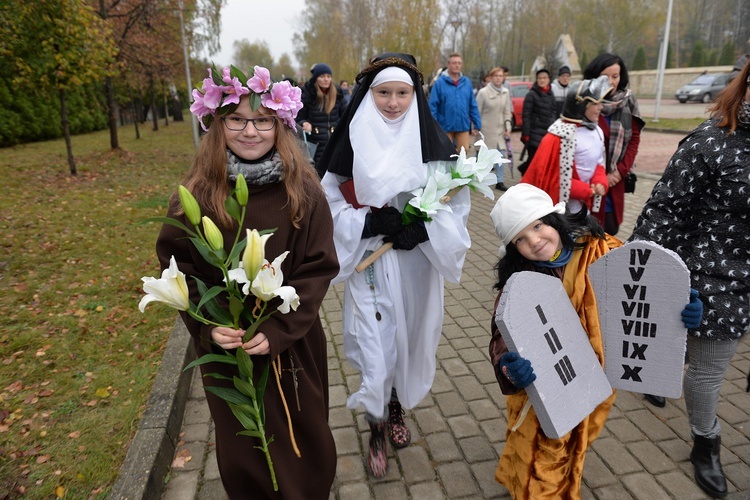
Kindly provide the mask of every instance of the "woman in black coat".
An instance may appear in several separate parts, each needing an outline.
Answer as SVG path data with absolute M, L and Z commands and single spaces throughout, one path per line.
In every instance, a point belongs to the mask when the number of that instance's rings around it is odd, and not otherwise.
M 328 141 L 336 127 L 345 107 L 344 94 L 338 90 L 332 79 L 332 69 L 326 63 L 318 63 L 311 69 L 312 76 L 302 88 L 302 100 L 303 106 L 297 116 L 296 120 L 307 136 L 307 141 L 318 145 L 312 158 L 316 166 Z M 324 172 L 319 172 L 321 178 Z
M 524 99 L 523 108 L 522 133 L 521 140 L 524 144 L 528 155 L 527 160 L 518 168 L 523 174 L 530 163 L 542 139 L 547 132 L 548 127 L 557 119 L 556 100 L 550 84 L 550 72 L 545 69 L 541 69 L 536 72 L 536 80 Z

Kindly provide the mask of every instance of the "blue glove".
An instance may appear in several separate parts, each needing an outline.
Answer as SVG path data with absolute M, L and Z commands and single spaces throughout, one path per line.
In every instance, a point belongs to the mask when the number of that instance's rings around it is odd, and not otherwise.
M 503 355 L 498 363 L 498 367 L 506 378 L 515 386 L 521 389 L 525 388 L 535 380 L 536 376 L 529 360 L 524 358 L 513 352 L 508 352 Z
M 685 307 L 682 312 L 682 320 L 686 328 L 697 328 L 701 323 L 703 312 L 703 302 L 698 298 L 699 294 L 697 290 L 690 288 L 690 301 Z

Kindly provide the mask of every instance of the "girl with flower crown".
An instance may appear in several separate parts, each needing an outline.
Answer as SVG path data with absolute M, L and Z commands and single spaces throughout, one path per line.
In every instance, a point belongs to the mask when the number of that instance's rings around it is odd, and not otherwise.
M 427 222 L 419 220 L 405 224 L 402 211 L 417 189 L 424 187 L 429 176 L 455 153 L 454 147 L 432 116 L 422 88 L 422 76 L 412 55 L 390 53 L 377 56 L 357 77 L 357 89 L 319 163 L 326 172 L 322 180 L 334 219 L 334 237 L 341 270 L 334 282 L 345 281 L 343 312 L 344 348 L 348 360 L 361 374 L 360 388 L 348 398 L 347 406 L 352 409 L 364 409 L 371 432 L 367 462 L 374 477 L 382 478 L 388 470 L 386 434 L 395 448 L 407 447 L 412 436 L 403 418 L 402 406 L 410 410 L 423 399 L 431 387 L 436 368 L 436 350 L 441 334 L 444 309 L 444 278 L 458 283 L 465 256 L 470 244 L 466 223 L 470 206 L 469 189 L 463 189 L 449 202 L 450 210 L 441 210 Z M 394 247 L 360 273 L 355 271 L 356 265 L 385 242 L 392 242 Z
M 256 65 L 250 80 L 232 66 L 221 73 L 209 69 L 209 77 L 204 80 L 202 90 L 194 89 L 191 111 L 198 116 L 206 133 L 183 184 L 195 196 L 202 212 L 216 221 L 229 251 L 238 231 L 276 229 L 266 242 L 266 255 L 276 256 L 289 251 L 281 266 L 286 285 L 293 286 L 300 298 L 299 308 L 290 314 L 271 314 L 248 343 L 241 342 L 244 331 L 202 324 L 183 312 L 182 316 L 199 356 L 221 350 L 244 349 L 252 358 L 258 375 L 266 363 L 280 363 L 278 384 L 271 375 L 263 398 L 267 435 L 274 437 L 269 449 L 277 475 L 279 491 L 274 491 L 266 458 L 254 437 L 238 435 L 243 429 L 226 402 L 208 391 L 206 395 L 215 426 L 218 467 L 229 498 L 327 499 L 336 469 L 336 449 L 328 423 L 328 382 L 326 341 L 318 312 L 331 279 L 339 272 L 333 240 L 333 225 L 330 211 L 316 174 L 308 162 L 295 133 L 295 117 L 301 105 L 299 90 L 286 82 L 272 83 L 268 70 Z M 222 284 L 222 272 L 207 263 L 180 228 L 164 224 L 157 242 L 157 253 L 164 270 L 173 255 L 181 272 L 200 279 L 209 287 Z M 249 191 L 244 227 L 238 227 L 223 205 L 239 174 L 244 175 Z M 202 373 L 221 373 L 229 380 L 203 377 L 204 385 L 231 387 L 236 366 L 214 363 L 201 366 Z M 186 217 L 176 196 L 172 197 L 168 215 L 184 222 Z M 198 304 L 200 297 L 195 280 L 188 280 L 191 301 Z M 282 398 L 289 403 L 286 411 Z

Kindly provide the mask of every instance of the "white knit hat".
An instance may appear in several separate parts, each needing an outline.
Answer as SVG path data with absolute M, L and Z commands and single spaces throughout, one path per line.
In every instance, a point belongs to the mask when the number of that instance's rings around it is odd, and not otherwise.
M 565 214 L 565 205 L 564 201 L 554 205 L 551 197 L 544 191 L 530 184 L 520 183 L 509 188 L 499 199 L 490 214 L 497 234 L 501 240 L 499 251 L 500 258 L 505 257 L 507 245 L 511 244 L 517 235 L 531 223 L 551 213 Z

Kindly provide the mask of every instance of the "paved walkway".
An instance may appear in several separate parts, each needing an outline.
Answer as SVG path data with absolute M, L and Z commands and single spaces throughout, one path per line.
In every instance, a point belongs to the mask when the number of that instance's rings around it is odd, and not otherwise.
M 346 397 L 359 386 L 359 377 L 344 360 L 341 313 L 342 285 L 331 288 L 320 310 L 329 340 L 330 420 L 338 451 L 338 470 L 330 497 L 343 500 L 381 499 L 510 498 L 506 490 L 494 481 L 494 470 L 504 445 L 506 428 L 505 399 L 498 388 L 487 353 L 491 312 L 495 296 L 493 272 L 498 242 L 488 215 L 495 202 L 474 194 L 469 226 L 472 242 L 460 284 L 445 285 L 445 319 L 433 389 L 422 403 L 406 415 L 414 439 L 408 448 L 391 452 L 387 477 L 377 482 L 368 476 L 364 460 L 369 434 L 363 414 L 346 409 Z M 691 446 L 684 400 L 670 400 L 662 410 L 645 402 L 641 395 L 620 390 L 604 431 L 588 453 L 585 464 L 582 493 L 583 499 L 695 499 L 708 498 L 694 483 L 689 455 Z M 212 425 L 199 380 L 195 376 L 183 423 L 182 435 L 163 500 L 218 500 L 226 498 L 217 471 Z M 750 336 L 743 337 L 722 390 L 719 411 L 722 427 L 722 460 L 729 485 L 729 499 L 750 500 L 750 394 L 745 392 L 745 377 L 750 366 Z M 679 141 L 679 135 L 645 133 L 639 156 L 639 179 L 635 195 L 627 195 L 625 221 L 618 236 L 626 239 L 657 178 L 645 172 L 660 172 Z M 506 172 L 506 185 L 516 184 L 519 174 L 512 179 Z M 651 149 L 661 151 L 658 160 L 650 153 Z

